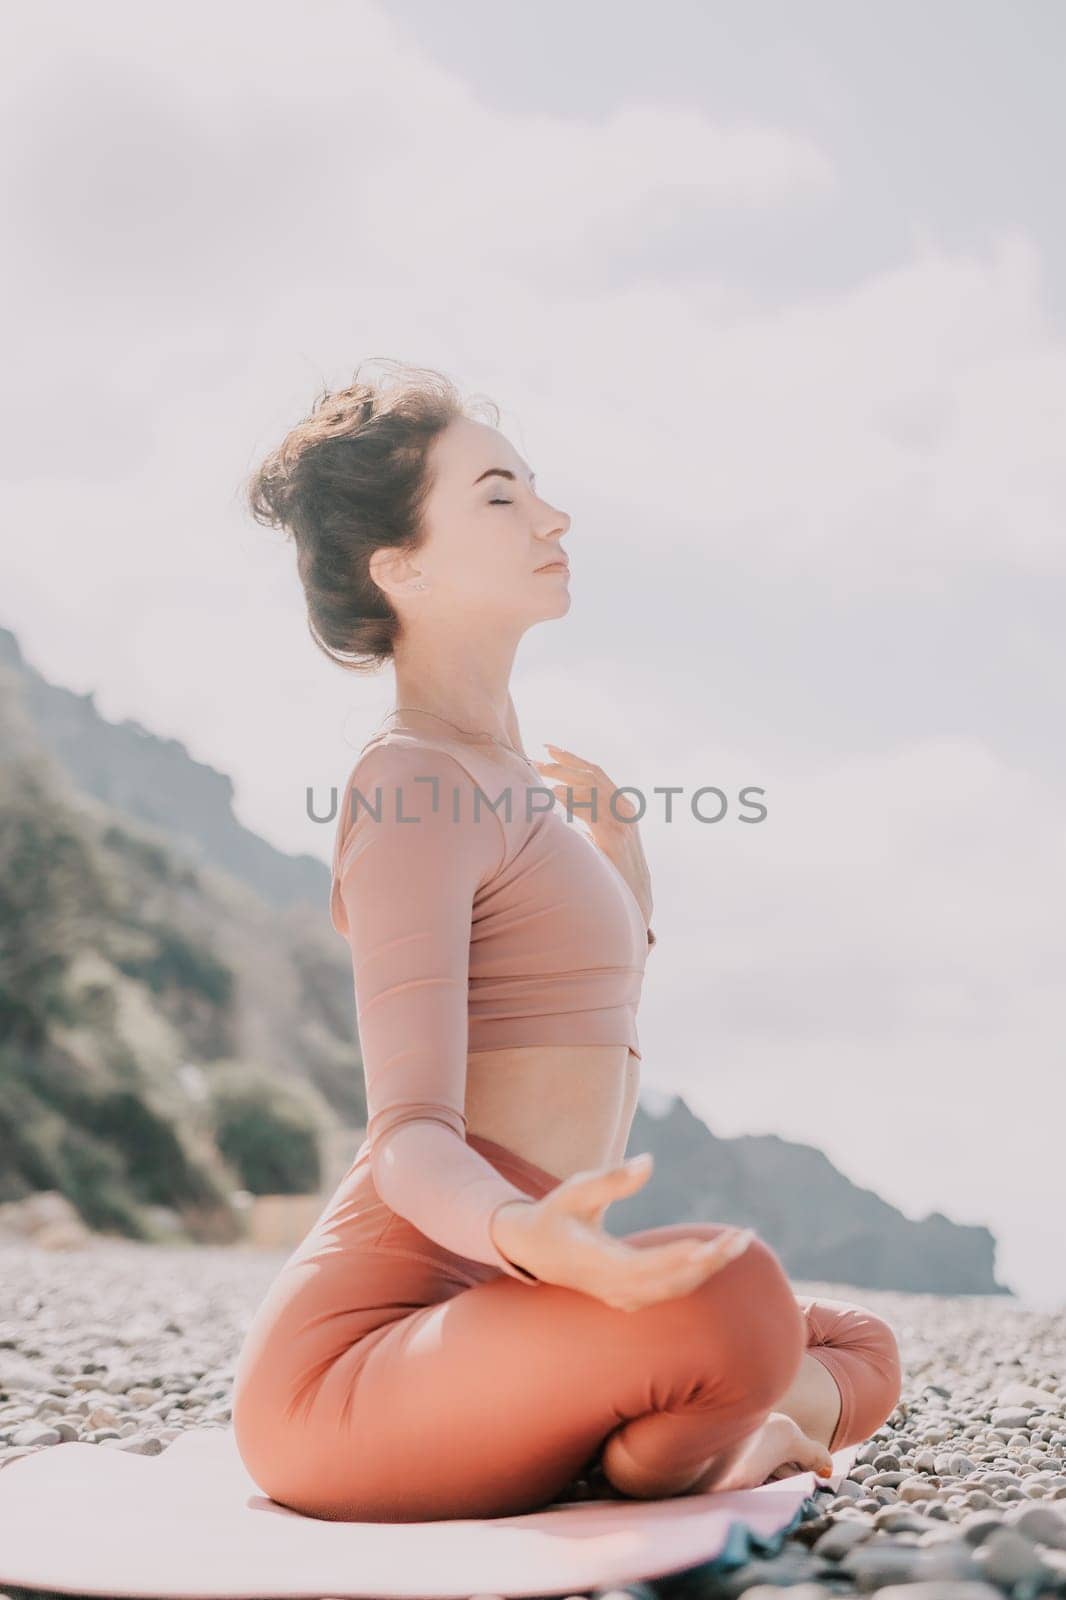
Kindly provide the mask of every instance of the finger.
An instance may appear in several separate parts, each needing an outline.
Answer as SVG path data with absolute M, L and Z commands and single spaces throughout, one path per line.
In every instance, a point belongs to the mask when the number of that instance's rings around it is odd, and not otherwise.
M 576 766 L 582 766 L 592 773 L 599 773 L 600 768 L 585 755 L 580 755 L 574 750 L 566 750 L 559 744 L 548 744 L 544 741 L 544 749 L 551 750 L 556 755 L 562 755 L 564 762 L 572 762 Z
M 556 784 L 552 789 L 552 794 L 559 795 L 560 800 L 570 797 L 570 806 L 583 806 L 590 802 L 595 793 L 595 789 L 580 789 L 573 784 Z M 587 818 L 581 818 L 582 822 L 587 822 Z
M 711 1240 L 681 1241 L 688 1246 L 673 1268 L 677 1279 L 690 1278 L 697 1283 L 742 1254 L 755 1235 L 752 1229 L 727 1228 L 723 1230 Z
M 626 1289 L 652 1292 L 656 1295 L 672 1292 L 675 1285 L 694 1286 L 716 1269 L 735 1257 L 750 1240 L 750 1234 L 740 1241 L 740 1229 L 726 1229 L 711 1241 L 689 1237 L 650 1247 L 637 1247 L 620 1240 L 619 1260 L 623 1263 L 626 1275 Z
M 751 1241 L 754 1231 L 729 1229 L 710 1241 L 702 1241 L 694 1249 L 691 1240 L 676 1242 L 687 1249 L 680 1257 L 668 1261 L 662 1258 L 674 1248 L 668 1244 L 651 1252 L 643 1251 L 638 1253 L 661 1257 L 650 1273 L 638 1273 L 626 1283 L 627 1290 L 649 1301 L 671 1298 L 687 1293 L 723 1269 L 740 1255 Z
M 588 770 L 570 763 L 554 761 L 544 762 L 539 761 L 534 764 L 543 772 L 569 775 L 575 786 L 579 783 L 587 787 L 596 787 L 595 783 L 589 782 L 590 776 Z
M 750 1231 L 743 1233 L 735 1233 L 726 1238 L 714 1242 L 719 1248 L 695 1252 L 691 1260 L 677 1275 L 675 1294 L 687 1293 L 708 1281 L 727 1267 L 744 1253 L 753 1236 Z
M 643 1152 L 623 1163 L 611 1168 L 586 1170 L 573 1174 L 544 1198 L 553 1205 L 578 1214 L 597 1207 L 606 1207 L 612 1200 L 637 1188 L 646 1181 L 654 1165 L 650 1152 Z
M 599 792 L 597 789 L 569 781 L 549 785 L 552 792 L 561 798 L 569 796 L 571 805 L 583 807 L 592 802 Z
M 693 1253 L 694 1264 L 699 1266 L 709 1261 L 715 1268 L 736 1258 L 744 1252 L 755 1237 L 755 1230 L 749 1226 L 745 1228 L 732 1228 L 718 1235 L 710 1241 L 705 1241 Z
M 533 763 L 541 773 L 548 777 L 558 777 L 566 782 L 571 788 L 593 790 L 597 785 L 588 781 L 588 775 L 579 769 L 557 762 L 539 762 Z
M 569 789 L 581 789 L 592 790 L 598 785 L 589 783 L 583 773 L 578 777 L 578 771 L 572 766 L 563 766 L 561 762 L 535 762 L 539 770 L 552 776 L 557 772 L 567 779 Z
M 581 757 L 574 752 L 545 742 L 544 747 L 550 751 L 581 768 L 594 772 L 600 770 L 595 763 Z
M 569 790 L 577 803 L 584 803 L 602 791 L 607 791 L 609 806 L 613 809 L 618 803 L 615 798 L 620 792 L 605 776 L 600 778 L 593 775 L 590 783 L 587 771 L 574 768 L 564 764 L 538 761 L 532 764 L 546 777 L 557 775 L 566 780 L 553 787 L 553 792 L 557 794 Z M 636 806 L 627 796 L 621 802 L 624 816 L 636 815 Z

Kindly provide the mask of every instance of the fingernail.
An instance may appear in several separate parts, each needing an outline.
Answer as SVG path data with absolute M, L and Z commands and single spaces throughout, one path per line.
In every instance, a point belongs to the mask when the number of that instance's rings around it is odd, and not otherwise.
M 732 1238 L 724 1248 L 730 1256 L 740 1254 L 744 1250 L 754 1237 L 754 1229 L 746 1228 Z

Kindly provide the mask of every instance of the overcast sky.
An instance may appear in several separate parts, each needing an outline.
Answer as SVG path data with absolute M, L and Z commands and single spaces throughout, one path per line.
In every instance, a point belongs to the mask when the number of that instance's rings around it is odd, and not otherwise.
M 322 658 L 307 635 L 291 546 L 242 512 L 240 481 L 317 393 L 375 354 L 442 368 L 468 393 L 489 393 L 548 498 L 571 513 L 572 607 L 522 641 L 512 686 L 529 753 L 551 739 L 645 791 L 657 930 L 639 1022 L 647 1086 L 682 1092 L 717 1134 L 772 1131 L 819 1145 L 846 1174 L 918 1217 L 933 1208 L 997 1232 L 999 1275 L 1035 1304 L 1066 1304 L 1063 1235 L 1066 616 L 1066 225 L 1061 198 L 1066 11 L 1053 0 L 691 3 L 501 6 L 497 0 L 143 5 L 35 3 L 2 11 L 5 382 L 0 445 L 4 522 L 0 614 L 36 668 L 234 776 L 239 818 L 282 848 L 329 856 L 333 830 L 306 819 L 305 786 L 327 797 L 392 701 L 392 675 L 356 680 Z M 682 810 L 667 824 L 656 785 L 723 788 L 731 811 L 713 826 Z M 765 789 L 766 822 L 741 824 L 735 797 L 746 784 Z

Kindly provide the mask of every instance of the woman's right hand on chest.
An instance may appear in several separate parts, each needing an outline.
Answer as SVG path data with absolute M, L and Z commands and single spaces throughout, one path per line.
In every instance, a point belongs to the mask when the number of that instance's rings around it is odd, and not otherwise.
M 632 1311 L 648 1304 L 686 1294 L 738 1256 L 753 1238 L 753 1229 L 725 1228 L 710 1241 L 698 1234 L 655 1245 L 633 1246 L 607 1233 L 600 1224 L 608 1205 L 635 1192 L 648 1180 L 654 1162 L 647 1152 L 619 1165 L 575 1173 L 537 1200 L 504 1202 L 493 1215 L 491 1233 L 498 1248 L 507 1258 L 545 1282 L 580 1290 L 619 1310 Z

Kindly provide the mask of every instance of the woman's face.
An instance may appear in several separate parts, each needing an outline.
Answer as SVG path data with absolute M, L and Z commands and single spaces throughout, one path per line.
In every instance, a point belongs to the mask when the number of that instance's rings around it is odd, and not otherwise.
M 404 585 L 401 601 L 411 618 L 426 614 L 506 617 L 524 624 L 564 614 L 570 607 L 568 567 L 559 565 L 544 571 L 546 563 L 569 560 L 559 541 L 570 529 L 570 516 L 549 503 L 536 491 L 528 467 L 502 433 L 486 424 L 462 417 L 451 422 L 435 442 L 430 457 L 431 486 L 424 511 L 425 543 L 410 558 L 410 574 L 429 585 L 424 592 Z

